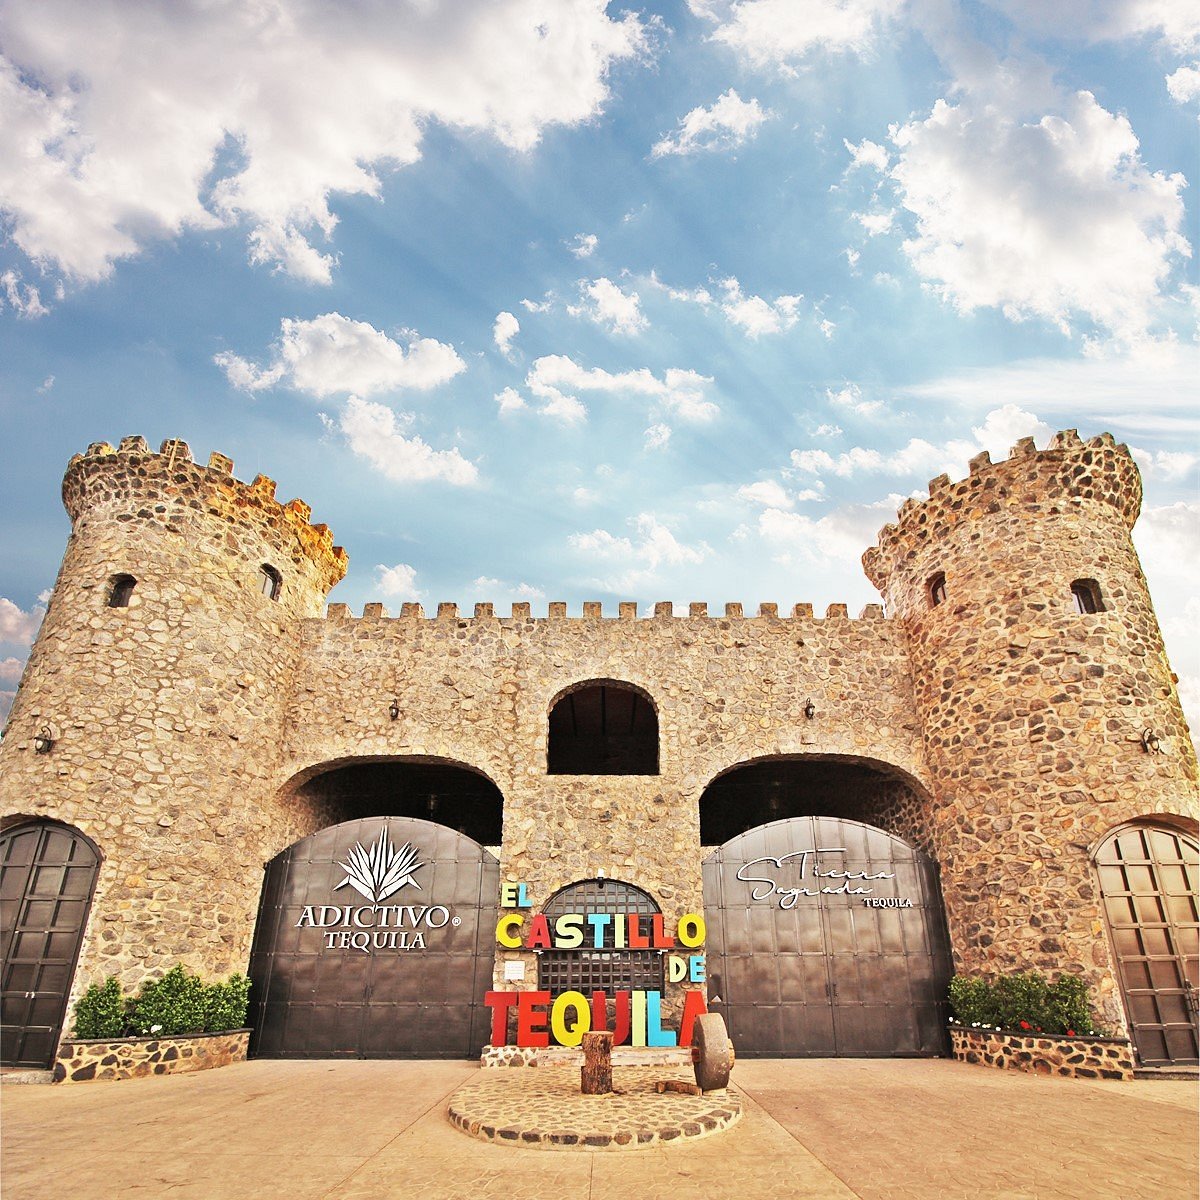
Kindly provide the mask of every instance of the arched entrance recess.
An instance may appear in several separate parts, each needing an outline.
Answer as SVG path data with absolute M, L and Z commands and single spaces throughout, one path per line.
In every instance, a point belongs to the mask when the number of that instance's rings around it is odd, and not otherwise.
M 1107 835 L 1094 854 L 1105 912 L 1131 1033 L 1142 1064 L 1155 1066 L 1197 1063 L 1198 942 L 1200 938 L 1197 905 L 1200 876 L 1196 838 L 1156 822 L 1125 826 Z
M 738 1055 L 792 1057 L 938 1055 L 945 1052 L 945 1000 L 951 962 L 936 866 L 929 857 L 896 836 L 860 822 L 836 817 L 805 816 L 768 823 L 732 838 L 707 858 L 703 866 L 709 1008 L 724 1016 Z
M 3 964 L 0 979 L 0 1008 L 4 1018 L 0 1034 L 0 1064 L 48 1069 L 56 1050 L 97 877 L 100 857 L 95 845 L 79 831 L 49 821 L 27 821 L 0 832 L 0 937 L 3 943 Z
M 490 1027 L 481 999 L 491 983 L 499 864 L 493 854 L 465 835 L 426 820 L 404 817 L 369 817 L 337 824 L 301 840 L 268 863 L 250 965 L 252 1053 L 263 1058 L 467 1058 L 479 1055 Z

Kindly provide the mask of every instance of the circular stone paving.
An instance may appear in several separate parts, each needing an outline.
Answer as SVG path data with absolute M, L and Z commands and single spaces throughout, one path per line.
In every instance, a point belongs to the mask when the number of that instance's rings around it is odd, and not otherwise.
M 699 1095 L 655 1091 L 656 1082 L 683 1077 L 662 1066 L 614 1068 L 614 1094 L 594 1096 L 581 1095 L 578 1071 L 568 1067 L 496 1069 L 481 1069 L 478 1077 L 457 1090 L 450 1099 L 448 1117 L 454 1125 L 473 1136 L 499 1144 L 548 1149 L 615 1150 L 646 1148 L 709 1135 L 731 1127 L 743 1116 L 739 1098 L 730 1090 Z

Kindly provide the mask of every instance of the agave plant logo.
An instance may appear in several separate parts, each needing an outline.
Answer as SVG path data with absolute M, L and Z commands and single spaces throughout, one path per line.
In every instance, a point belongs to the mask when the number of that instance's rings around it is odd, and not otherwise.
M 413 872 L 425 864 L 418 861 L 419 851 L 406 842 L 398 851 L 389 843 L 385 827 L 380 833 L 378 841 L 367 851 L 359 841 L 348 853 L 348 863 L 337 863 L 348 875 L 334 890 L 350 885 L 375 906 L 405 886 L 411 884 L 419 890 L 421 886 L 413 877 Z

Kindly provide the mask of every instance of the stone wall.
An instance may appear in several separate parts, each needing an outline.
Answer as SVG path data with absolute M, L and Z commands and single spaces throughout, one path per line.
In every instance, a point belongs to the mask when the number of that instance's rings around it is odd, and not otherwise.
M 960 1061 L 1033 1073 L 1080 1078 L 1126 1080 L 1134 1078 L 1133 1048 L 1126 1039 L 1082 1038 L 1046 1034 L 1027 1035 L 952 1027 L 950 1031 L 953 1056 Z
M 219 1067 L 246 1060 L 250 1031 L 245 1029 L 221 1033 L 157 1038 L 129 1038 L 112 1040 L 66 1039 L 60 1043 L 53 1073 L 54 1082 L 83 1082 L 97 1080 L 117 1080 L 152 1075 L 186 1073 Z

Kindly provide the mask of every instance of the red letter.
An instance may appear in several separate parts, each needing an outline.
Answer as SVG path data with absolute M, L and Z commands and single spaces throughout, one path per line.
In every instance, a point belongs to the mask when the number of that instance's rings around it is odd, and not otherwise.
M 692 1042 L 693 1027 L 695 1018 L 708 1012 L 704 992 L 693 990 L 685 991 L 684 1006 L 680 1024 L 679 1039 L 679 1046 L 690 1046 Z
M 538 948 L 549 949 L 552 945 L 548 919 L 544 914 L 538 914 L 531 919 L 529 934 L 525 942 L 526 949 L 534 949 Z
M 549 1005 L 551 996 L 549 991 L 518 992 L 517 1045 L 521 1047 L 547 1047 L 549 1043 L 549 1034 L 547 1030 L 547 1014 L 544 1008 L 540 1011 L 535 1010 L 535 1005 Z
M 652 946 L 656 949 L 671 949 L 675 947 L 675 938 L 666 934 L 664 928 L 664 916 L 660 913 L 652 914 Z
M 614 1045 L 624 1045 L 629 1039 L 631 1028 L 631 997 L 629 991 L 619 991 L 614 994 Z
M 640 932 L 640 921 L 639 914 L 627 914 L 628 940 L 628 948 L 633 949 L 650 949 L 650 941 Z
M 517 993 L 509 991 L 490 991 L 484 994 L 485 1005 L 493 1009 L 491 1037 L 491 1045 L 500 1046 L 508 1044 L 507 1027 L 507 1012 L 517 1001 Z

